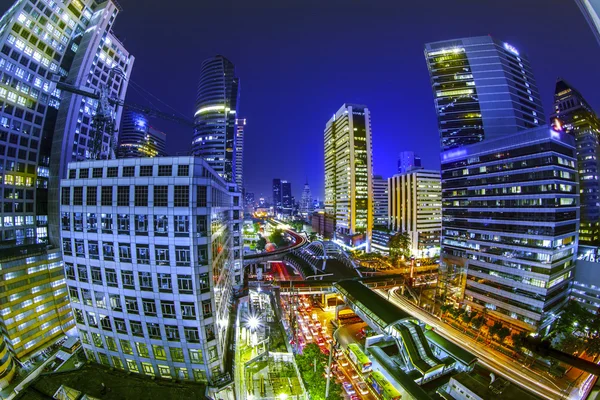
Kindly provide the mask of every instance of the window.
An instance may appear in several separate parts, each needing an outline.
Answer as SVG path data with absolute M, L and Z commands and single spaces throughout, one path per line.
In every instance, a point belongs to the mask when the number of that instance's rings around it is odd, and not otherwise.
M 68 173 L 69 179 L 75 179 L 76 177 L 76 170 L 72 169 L 69 169 L 69 175 Z
M 135 206 L 142 206 L 147 207 L 148 205 L 148 186 L 135 186 L 134 202 Z
M 70 205 L 70 187 L 62 187 L 61 194 L 61 204 L 64 205 Z M 5 183 L 11 183 L 13 182 L 8 182 L 8 178 Z
M 101 285 L 103 284 L 102 279 L 102 273 L 100 267 L 95 267 L 93 266 L 89 269 L 91 269 L 91 273 L 92 283 Z
M 179 293 L 182 294 L 191 294 L 193 290 L 192 283 L 192 279 L 190 275 L 177 275 L 178 279 L 178 285 Z
M 194 319 L 196 318 L 195 307 L 194 303 L 181 302 L 181 312 L 183 319 Z
M 161 308 L 163 316 L 163 317 L 168 318 L 174 318 L 176 317 L 175 306 L 174 302 L 170 301 L 161 301 Z
M 123 177 L 134 177 L 135 169 L 135 167 L 133 166 L 126 166 L 124 167 L 123 168 Z
M 154 202 L 154 206 L 157 207 L 167 207 L 168 205 L 168 186 L 154 186 L 154 196 L 153 194 Z
M 97 204 L 97 187 L 93 186 L 91 186 L 86 188 L 86 205 L 91 206 L 96 206 Z
M 97 327 L 97 323 L 96 314 L 92 312 L 88 312 L 86 313 L 87 315 L 88 323 L 90 326 Z
M 77 232 L 82 232 L 83 230 L 83 213 L 77 212 L 75 213 L 73 213 L 73 218 L 74 230 Z
M 171 378 L 172 376 L 171 377 L 170 367 L 166 365 L 164 365 L 158 364 L 159 373 L 162 378 Z
M 75 252 L 77 257 L 85 257 L 85 249 L 84 240 L 82 239 L 75 239 Z
M 128 313 L 135 314 L 139 314 L 138 302 L 136 297 L 132 297 L 126 296 L 125 298 L 125 302 L 126 310 Z
M 87 213 L 86 218 L 86 229 L 88 232 L 93 233 L 97 232 L 97 214 L 93 213 Z
M 107 177 L 117 177 L 118 175 L 118 167 L 108 167 L 107 170 Z
M 197 231 L 198 235 L 203 236 L 201 237 L 207 236 L 208 232 L 207 216 L 205 215 L 199 215 L 201 216 L 197 216 Z
M 176 246 L 175 249 L 176 260 L 177 266 L 189 266 L 191 261 L 190 249 L 187 247 Z
M 99 249 L 98 242 L 96 241 L 88 241 L 88 254 L 90 259 L 93 259 L 98 260 L 99 258 Z
M 136 250 L 137 262 L 138 264 L 142 264 L 149 265 L 150 263 L 150 256 L 149 249 L 148 245 L 136 245 Z
M 114 261 L 114 244 L 110 243 L 104 243 L 102 244 L 103 252 L 103 257 L 105 261 Z
M 203 273 L 199 275 L 200 290 L 202 294 L 210 291 L 210 284 L 209 277 L 208 273 Z
M 145 343 L 135 342 L 138 353 L 140 357 L 149 357 L 149 352 L 146 344 Z
M 119 251 L 119 256 L 120 262 L 125 262 L 129 263 L 132 261 L 131 254 L 131 248 L 130 244 L 120 244 L 118 245 Z
M 133 273 L 132 271 L 126 271 L 122 270 L 121 272 L 121 276 L 123 287 L 127 289 L 134 289 L 135 287 Z
M 200 349 L 189 349 L 190 360 L 192 363 L 203 364 L 203 359 L 202 350 Z M 187 333 L 186 336 L 187 338 Z
M 159 165 L 158 170 L 158 176 L 171 176 L 172 174 L 172 166 L 170 165 Z
M 165 215 L 155 215 L 154 218 L 154 232 L 156 236 L 167 236 L 168 234 L 168 217 Z
M 124 234 L 129 235 L 130 225 L 130 219 L 129 214 L 117 214 L 117 222 L 118 234 Z
M 122 360 L 118 357 L 120 356 L 111 356 L 113 363 L 114 367 L 120 369 L 124 370 L 124 366 Z M 116 343 L 115 345 L 115 350 L 113 351 L 117 351 L 116 348 Z M 106 337 L 107 339 L 109 338 L 107 337 Z M 114 344 L 114 341 L 113 342 Z
M 73 303 L 80 303 L 80 298 L 79 300 L 78 292 L 76 287 L 69 287 L 69 295 Z
M 83 187 L 74 187 L 73 190 L 73 205 L 83 205 Z
M 146 362 L 142 362 L 142 369 L 144 373 L 144 374 L 148 375 L 153 376 L 155 375 L 153 367 L 151 363 Z
M 212 316 L 212 304 L 210 299 L 208 300 L 203 300 L 202 302 L 203 316 L 204 318 L 208 318 Z
M 89 169 L 85 168 L 86 169 L 80 169 L 79 172 L 79 178 L 81 179 L 85 179 L 89 178 Z
M 104 206 L 112 206 L 113 198 L 113 187 L 111 186 L 102 186 L 101 189 L 101 205 Z
M 62 230 L 70 231 L 71 222 L 70 213 L 66 212 L 62 212 L 61 215 L 61 220 Z
M 135 231 L 136 235 L 147 235 L 148 233 L 148 216 L 146 215 L 136 215 L 134 216 L 135 224 Z
M 194 343 L 199 343 L 200 341 L 199 333 L 197 328 L 193 327 L 184 327 L 185 339 L 186 337 L 187 342 Z
M 151 339 L 161 339 L 160 325 L 153 323 L 147 323 L 148 334 Z
M 85 322 L 82 311 L 76 308 L 73 308 L 75 319 L 77 323 L 81 324 L 85 324 Z
M 212 324 L 207 324 L 205 327 L 205 336 L 207 341 L 210 341 L 215 339 L 214 325 Z
M 81 288 L 81 292 L 83 301 L 83 304 L 90 306 L 94 306 L 93 305 L 91 294 L 91 291 L 88 289 Z M 86 283 L 87 281 L 87 270 L 86 272 Z M 83 267 L 85 268 L 85 266 L 82 266 Z M 80 267 L 82 267 L 81 266 L 77 266 Z
M 130 326 L 132 335 L 140 337 L 144 337 L 143 330 L 141 323 L 137 321 L 130 321 Z
M 166 353 L 164 347 L 159 345 L 153 345 L 152 348 L 153 348 L 154 358 L 160 360 L 166 360 Z
M 177 174 L 177 176 L 188 176 L 189 174 L 189 165 L 178 165 Z
M 127 369 L 132 372 L 139 373 L 138 365 L 137 364 L 135 360 L 130 360 L 128 359 L 126 360 L 127 364 Z M 133 354 L 131 353 L 126 353 L 129 354 Z M 123 349 L 123 346 L 122 347 Z
M 78 281 L 83 282 L 88 282 L 88 279 L 87 268 L 85 265 L 79 264 L 77 266 Z
M 175 215 L 174 218 L 174 224 L 175 236 L 181 236 L 179 237 L 188 236 L 189 230 L 189 217 L 186 215 Z
M 103 233 L 112 233 L 113 225 L 113 221 L 112 214 L 101 214 L 101 226 Z
M 174 206 L 177 207 L 188 207 L 189 205 L 189 186 L 175 186 L 174 189 Z
M 117 275 L 115 270 L 110 268 L 105 268 L 105 274 L 107 285 L 107 286 L 112 287 L 118 287 L 118 282 Z
M 101 168 L 93 168 L 93 172 L 92 177 L 95 178 L 101 178 L 102 176 L 103 169 Z
M 100 321 L 100 325 L 101 329 L 111 331 L 112 329 L 111 323 L 110 321 L 110 317 L 100 314 L 99 315 Z
M 205 186 L 198 186 L 197 189 L 197 207 L 206 207 L 207 205 L 207 187 Z
M 144 291 L 153 291 L 152 273 L 148 272 L 138 272 L 138 275 L 140 283 L 140 289 Z
M 118 351 L 116 343 L 113 337 L 107 336 L 105 336 L 105 341 L 107 345 L 108 350 L 113 351 Z M 118 357 L 117 358 L 118 360 Z
M 115 327 L 118 333 L 123 333 L 127 334 L 127 326 L 124 319 L 120 318 L 114 318 Z M 126 352 L 124 347 L 123 346 L 123 351 L 127 354 L 133 354 L 131 353 L 133 352 L 129 353 Z M 131 347 L 129 345 L 129 351 L 131 351 Z M 126 342 L 130 343 L 129 341 Z
M 144 314 L 148 316 L 155 316 L 157 315 L 157 311 L 156 306 L 154 299 L 142 299 Z
M 124 354 L 133 355 L 133 353 L 130 341 L 125 339 L 120 339 L 121 348 Z M 130 359 L 129 361 L 128 359 L 128 365 L 129 363 Z
M 130 196 L 130 190 L 129 186 L 118 186 L 117 189 L 117 206 L 129 206 Z
M 172 292 L 172 284 L 171 275 L 169 274 L 163 273 L 159 273 L 158 275 L 157 273 L 158 279 L 159 291 L 164 292 Z
M 211 346 L 209 349 L 209 359 L 211 362 L 217 359 L 218 358 L 218 354 L 216 346 Z
M 179 341 L 180 339 L 179 331 L 177 326 L 167 325 L 165 325 L 165 329 L 168 341 Z
M 170 349 L 170 353 L 172 361 L 177 362 L 184 362 L 184 360 L 183 349 L 174 347 L 171 347 Z
M 194 379 L 198 382 L 207 382 L 206 372 L 204 370 L 198 369 L 193 369 L 193 371 Z
M 113 310 L 118 311 L 122 311 L 122 307 L 120 295 L 111 294 L 109 297 L 110 308 Z M 116 273 L 115 276 L 116 278 Z
M 141 177 L 152 176 L 153 170 L 153 166 L 140 166 L 140 175 Z
M 75 269 L 73 264 L 69 263 L 65 263 L 65 274 L 67 279 L 71 279 L 74 280 L 75 278 Z
M 169 264 L 169 247 L 167 246 L 162 246 L 156 245 L 155 248 L 155 253 L 156 265 L 161 266 L 168 266 Z

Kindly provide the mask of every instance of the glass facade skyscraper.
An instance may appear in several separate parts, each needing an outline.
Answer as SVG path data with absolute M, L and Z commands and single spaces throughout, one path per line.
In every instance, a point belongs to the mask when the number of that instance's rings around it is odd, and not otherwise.
M 545 124 L 545 118 L 538 90 L 528 58 L 511 45 L 497 40 L 489 36 L 476 37 L 428 43 L 425 47 L 425 54 L 429 70 L 438 119 L 441 147 L 445 150 L 479 142 L 485 139 L 493 139 Z
M 375 175 L 372 180 L 373 204 L 373 226 L 385 227 L 389 224 L 388 203 L 388 184 L 387 179 L 385 179 L 380 175 Z
M 119 133 L 119 143 L 117 151 L 117 158 L 162 157 L 166 156 L 166 134 L 156 129 L 150 125 L 147 117 L 140 113 L 128 110 L 123 115 Z
M 203 157 L 216 172 L 228 182 L 236 182 L 236 119 L 239 97 L 239 80 L 235 73 L 234 64 L 223 56 L 218 55 L 202 62 L 196 100 L 196 110 L 194 116 L 196 127 L 192 143 L 192 154 Z
M 574 0 L 580 8 L 592 30 L 599 44 L 600 44 L 600 0 Z

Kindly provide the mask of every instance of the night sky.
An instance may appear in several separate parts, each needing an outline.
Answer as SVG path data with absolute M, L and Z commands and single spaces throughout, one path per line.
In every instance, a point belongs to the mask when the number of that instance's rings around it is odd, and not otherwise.
M 344 102 L 362 103 L 370 108 L 372 119 L 375 173 L 390 176 L 396 173 L 397 152 L 410 149 L 420 154 L 426 168 L 439 168 L 439 144 L 433 99 L 423 52 L 424 42 L 490 34 L 513 45 L 530 58 L 547 115 L 551 112 L 552 98 L 556 77 L 561 76 L 577 87 L 596 110 L 600 112 L 600 47 L 573 0 L 461 0 L 395 1 L 281 0 L 273 1 L 249 0 L 118 0 L 125 10 L 118 16 L 114 30 L 136 59 L 131 80 L 190 118 L 193 114 L 199 66 L 203 59 L 221 53 L 234 63 L 241 82 L 240 116 L 247 117 L 244 169 L 247 190 L 270 197 L 272 179 L 276 177 L 291 181 L 294 194 L 298 201 L 306 177 L 315 197 L 322 199 L 324 189 L 323 130 L 326 122 Z M 168 133 L 169 154 L 185 153 L 189 150 L 192 133 L 186 127 L 154 120 L 152 124 Z M 128 101 L 144 102 L 143 97 L 129 85 Z M 153 98 L 152 105 L 168 111 L 166 106 Z

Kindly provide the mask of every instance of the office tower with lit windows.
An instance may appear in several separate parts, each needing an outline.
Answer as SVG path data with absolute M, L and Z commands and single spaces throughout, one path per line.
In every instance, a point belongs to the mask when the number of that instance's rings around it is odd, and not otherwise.
M 194 118 L 196 125 L 192 143 L 192 154 L 203 157 L 216 172 L 228 182 L 236 182 L 237 169 L 236 164 L 237 158 L 236 154 L 237 149 L 236 142 L 236 116 L 239 100 L 239 80 L 235 73 L 235 68 L 233 63 L 223 56 L 217 55 L 202 62 L 200 69 L 200 78 L 197 92 Z
M 580 189 L 580 227 L 579 244 L 589 246 L 600 247 L 600 121 L 595 113 L 580 93 L 563 79 L 557 79 L 554 100 L 555 109 L 550 119 L 554 127 L 562 130 L 575 138 Z
M 117 154 L 118 158 L 162 157 L 166 156 L 166 134 L 156 129 L 150 125 L 146 116 L 140 113 L 129 110 L 125 110 L 120 127 Z
M 324 133 L 325 171 L 325 213 L 335 216 L 335 230 L 337 239 L 350 247 L 365 244 L 368 248 L 373 222 L 372 165 L 371 129 L 370 112 L 366 106 L 350 104 L 344 104 L 326 124 Z
M 599 44 L 600 44 L 600 1 L 596 0 L 575 0 L 575 1 L 581 10 L 586 20 L 590 26 Z
M 272 191 L 273 195 L 272 203 L 275 213 L 277 213 L 281 211 L 282 205 L 282 183 L 281 179 L 275 178 L 277 179 L 273 179 L 272 187 Z
M 414 169 L 423 169 L 420 156 L 416 155 L 411 151 L 404 151 L 400 153 L 398 159 L 398 173 L 403 174 L 408 172 Z
M 313 208 L 313 201 L 309 184 L 306 182 L 302 193 L 299 210 L 304 218 L 308 218 L 312 214 Z
M 105 69 L 117 65 L 128 75 L 134 58 L 128 56 L 110 30 L 120 8 L 113 2 L 108 0 L 100 5 L 91 0 L 69 2 L 17 1 L 0 19 L 1 68 L 0 97 L 0 167 L 3 171 L 0 188 L 3 192 L 0 231 L 0 285 L 4 287 L 0 292 L 0 329 L 9 352 L 18 360 L 24 360 L 55 341 L 61 336 L 75 330 L 65 282 L 61 250 L 48 222 L 53 194 L 49 195 L 50 177 L 58 175 L 58 167 L 51 172 L 51 163 L 59 165 L 61 161 L 85 156 L 89 145 L 89 125 L 96 101 L 80 97 L 75 98 L 54 88 L 52 78 L 56 75 L 93 87 L 106 79 Z M 127 86 L 123 78 L 115 78 L 112 87 L 124 98 Z M 58 151 L 51 151 L 53 140 L 64 142 L 65 147 Z M 79 121 L 74 125 L 64 126 L 68 115 Z
M 61 211 L 62 246 L 68 289 L 78 329 L 88 359 L 119 369 L 163 378 L 192 380 L 212 383 L 223 373 L 225 354 L 229 348 L 228 331 L 233 325 L 229 309 L 235 277 L 241 270 L 241 194 L 233 192 L 235 185 L 226 182 L 200 157 L 151 158 L 87 161 L 69 164 L 68 179 L 61 180 Z
M 290 213 L 294 205 L 293 203 L 293 199 L 291 187 L 291 183 L 285 180 L 281 180 L 281 202 L 282 208 L 286 213 Z
M 442 152 L 442 199 L 443 205 L 442 242 L 442 265 L 446 267 L 458 267 L 466 271 L 464 302 L 476 309 L 488 308 L 489 314 L 527 330 L 540 331 L 552 324 L 567 299 L 569 283 L 573 278 L 578 239 L 579 219 L 579 196 L 574 137 L 564 132 L 557 132 L 546 126 L 499 138 Z
M 513 46 L 495 39 L 490 36 L 475 37 L 429 43 L 425 45 L 425 54 L 430 76 L 438 119 L 438 126 L 442 151 L 508 135 L 545 124 L 545 116 L 537 87 L 528 58 Z
M 235 181 L 238 186 L 238 191 L 241 191 L 243 187 L 243 159 L 244 137 L 246 122 L 246 118 L 237 118 L 235 121 L 236 132 L 235 147 L 235 154 L 236 160 L 235 169 L 236 167 Z
M 404 174 L 400 174 L 388 179 L 389 201 L 389 227 L 391 231 L 408 233 L 411 240 L 411 255 L 417 258 L 432 258 L 440 255 L 440 239 L 442 220 L 442 196 L 440 171 L 417 169 Z
M 373 222 L 374 226 L 387 226 L 389 221 L 388 216 L 388 182 L 380 175 L 376 175 L 372 177 L 373 207 Z

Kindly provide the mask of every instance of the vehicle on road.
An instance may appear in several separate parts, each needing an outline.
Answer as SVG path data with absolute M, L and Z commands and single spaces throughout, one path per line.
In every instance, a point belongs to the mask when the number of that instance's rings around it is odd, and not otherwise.
M 356 383 L 356 385 L 358 390 L 360 394 L 365 395 L 367 395 L 369 392 L 367 384 L 363 381 Z
M 348 344 L 347 352 L 349 358 L 360 372 L 365 373 L 372 371 L 372 364 L 369 358 L 363 353 L 358 344 L 354 343 Z
M 356 393 L 356 392 L 351 383 L 346 381 L 342 383 L 344 390 L 348 395 L 355 395 Z

